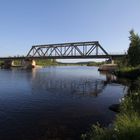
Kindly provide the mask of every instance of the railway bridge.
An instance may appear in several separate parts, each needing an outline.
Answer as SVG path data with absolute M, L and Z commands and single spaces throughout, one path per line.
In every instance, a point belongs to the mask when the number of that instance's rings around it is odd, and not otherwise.
M 14 60 L 20 60 L 24 61 L 24 64 L 27 65 L 35 65 L 35 60 L 38 59 L 87 59 L 91 58 L 90 59 L 94 58 L 95 59 L 99 59 L 103 58 L 113 60 L 122 57 L 126 56 L 126 54 L 113 54 L 109 53 L 102 47 L 98 41 L 90 41 L 86 42 L 77 42 L 67 43 L 55 44 L 37 45 L 32 46 L 26 56 L 18 57 L 0 57 L 0 60 L 2 60 L 4 61 L 4 65 L 7 65 L 12 66 Z

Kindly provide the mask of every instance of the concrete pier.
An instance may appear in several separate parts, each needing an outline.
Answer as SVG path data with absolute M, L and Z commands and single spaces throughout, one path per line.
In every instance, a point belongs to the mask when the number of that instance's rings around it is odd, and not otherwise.
M 13 67 L 21 67 L 25 69 L 31 69 L 39 66 L 36 66 L 36 64 L 35 60 L 31 59 L 25 59 L 24 61 L 23 59 L 20 65 L 15 65 L 14 60 L 4 60 L 0 67 L 3 69 L 9 69 Z
M 114 71 L 118 68 L 117 64 L 103 64 L 105 65 L 101 65 L 98 70 L 101 71 Z
M 12 60 L 6 60 L 1 64 L 1 68 L 6 69 L 10 69 L 13 65 L 14 67 L 14 61 Z
M 36 63 L 35 60 L 31 59 L 25 59 L 22 63 L 23 67 L 26 69 L 31 69 L 36 67 Z

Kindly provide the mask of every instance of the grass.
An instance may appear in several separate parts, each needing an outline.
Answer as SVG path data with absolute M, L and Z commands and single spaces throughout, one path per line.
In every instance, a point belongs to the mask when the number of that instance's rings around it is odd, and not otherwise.
M 118 68 L 120 69 L 116 71 L 115 74 L 117 77 L 129 78 L 130 79 L 136 79 L 139 75 L 140 77 L 140 66 L 136 66 L 138 67 L 126 67 Z
M 133 67 L 122 67 L 118 70 L 124 72 L 129 72 L 135 70 L 135 68 Z
M 121 103 L 120 112 L 116 117 L 115 121 L 113 122 L 112 127 L 104 128 L 103 128 L 98 124 L 91 127 L 90 131 L 85 134 L 84 134 L 81 136 L 83 140 L 140 140 L 140 90 L 138 85 L 137 91 L 133 91 L 128 94 L 128 95 L 124 97 Z M 139 78 L 136 82 L 140 84 L 140 79 Z
M 99 66 L 104 64 L 104 62 L 89 62 L 88 61 L 87 66 Z
M 43 60 L 39 59 L 41 60 L 36 60 L 36 64 L 42 66 L 48 66 L 57 65 L 57 62 L 54 60 L 53 59 Z
M 4 62 L 0 60 L 0 65 Z

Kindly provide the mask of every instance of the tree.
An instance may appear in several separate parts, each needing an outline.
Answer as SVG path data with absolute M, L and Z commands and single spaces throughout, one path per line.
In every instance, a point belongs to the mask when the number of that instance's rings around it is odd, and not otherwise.
M 140 64 L 140 39 L 139 35 L 134 32 L 134 30 L 131 30 L 130 33 L 130 38 L 129 36 L 130 44 L 128 50 L 128 63 L 132 66 L 136 66 Z

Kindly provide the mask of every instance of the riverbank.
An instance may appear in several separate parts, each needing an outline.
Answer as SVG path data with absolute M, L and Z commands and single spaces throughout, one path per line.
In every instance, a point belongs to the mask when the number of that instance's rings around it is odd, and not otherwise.
M 91 62 L 87 61 L 88 62 L 83 62 L 69 63 L 65 63 L 57 61 L 54 59 L 37 59 L 39 60 L 35 60 L 36 65 L 40 67 L 55 66 L 99 66 L 105 63 L 103 62 L 97 62 L 91 61 L 93 62 L 89 61 Z M 18 67 L 16 68 L 20 67 L 24 67 L 21 60 L 15 60 L 13 65 L 11 66 L 14 67 Z M 2 67 L 4 62 L 2 61 L 0 61 L 0 67 Z M 10 65 L 9 67 L 11 67 Z
M 93 140 L 91 139 L 98 140 L 139 140 L 140 138 L 140 78 L 138 78 L 138 75 L 140 75 L 140 71 L 138 67 L 136 68 L 127 68 L 121 69 L 121 70 L 116 72 L 116 75 L 122 77 L 129 78 L 133 79 L 133 80 L 135 84 L 135 88 L 131 89 L 129 89 L 127 95 L 123 98 L 122 99 L 120 105 L 119 112 L 116 116 L 116 118 L 112 125 L 105 128 L 103 128 L 100 124 L 94 125 L 91 127 L 90 131 L 85 134 L 82 135 L 82 139 L 85 140 Z M 134 79 L 137 78 L 137 79 L 135 82 Z
M 140 107 L 139 109 L 140 103 L 140 91 L 139 91 L 131 93 L 131 96 L 125 97 L 121 104 L 121 111 L 116 117 L 116 119 L 112 125 L 113 126 L 111 126 L 107 128 L 102 128 L 98 123 L 97 125 L 93 125 L 91 129 L 87 134 L 83 135 L 82 134 L 82 139 L 85 140 L 93 140 L 91 139 L 98 140 L 139 140 L 140 138 Z
M 100 66 L 98 70 L 100 71 L 104 71 L 113 72 L 118 69 L 118 65 L 116 64 L 104 64 Z
M 46 67 L 47 66 L 57 66 L 58 65 L 57 61 L 53 59 L 49 59 L 45 60 L 39 59 L 40 60 L 35 60 L 34 62 L 35 64 L 34 65 L 30 64 L 26 64 L 22 62 L 24 61 L 19 60 L 15 60 L 11 63 L 10 61 L 5 64 L 5 62 L 4 61 L 0 61 L 0 68 L 7 69 L 16 68 L 20 68 L 24 69 L 28 68 L 26 69 L 30 68 L 28 69 L 32 68 L 31 69 L 35 67 L 38 68 Z
M 136 79 L 140 76 L 140 67 L 138 66 L 136 67 L 124 67 L 114 72 L 114 74 L 118 77 L 123 78 Z

